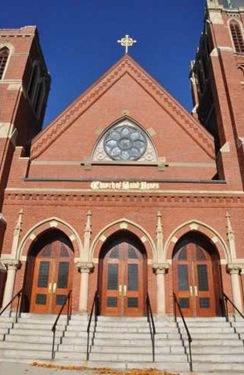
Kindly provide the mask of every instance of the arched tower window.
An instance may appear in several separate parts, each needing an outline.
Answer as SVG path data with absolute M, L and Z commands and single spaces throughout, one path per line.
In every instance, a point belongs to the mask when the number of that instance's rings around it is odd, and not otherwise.
M 0 79 L 2 79 L 6 64 L 8 59 L 9 53 L 9 49 L 6 47 L 5 47 L 0 50 Z
M 238 53 L 244 53 L 244 42 L 242 33 L 240 25 L 236 21 L 232 21 L 230 24 L 230 28 L 235 50 Z
M 38 63 L 36 63 L 33 67 L 33 69 L 29 85 L 28 92 L 29 97 L 32 103 L 34 100 L 34 99 L 36 91 L 38 81 L 40 77 L 40 67 Z
M 45 87 L 47 86 L 45 78 L 41 78 L 43 79 L 39 80 L 36 92 L 36 94 L 34 106 L 34 110 L 37 115 L 38 119 L 40 116 L 43 108 L 44 100 L 45 102 L 47 88 Z

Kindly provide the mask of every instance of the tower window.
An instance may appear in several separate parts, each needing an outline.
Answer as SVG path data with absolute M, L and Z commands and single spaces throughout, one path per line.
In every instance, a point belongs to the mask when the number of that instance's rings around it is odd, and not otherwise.
M 5 68 L 9 54 L 9 49 L 6 47 L 5 47 L 0 50 L 0 79 L 2 79 Z
M 231 21 L 230 28 L 232 37 L 236 53 L 244 53 L 244 43 L 242 33 L 240 26 L 237 22 L 233 21 L 232 23 Z
M 38 63 L 33 66 L 33 69 L 29 85 L 28 92 L 29 97 L 32 103 L 34 101 L 35 93 L 37 88 L 37 84 L 40 77 L 40 68 Z
M 43 79 L 39 80 L 36 92 L 36 96 L 34 106 L 34 110 L 37 115 L 38 119 L 40 117 L 45 99 L 46 95 L 46 82 L 45 78 L 41 78 Z

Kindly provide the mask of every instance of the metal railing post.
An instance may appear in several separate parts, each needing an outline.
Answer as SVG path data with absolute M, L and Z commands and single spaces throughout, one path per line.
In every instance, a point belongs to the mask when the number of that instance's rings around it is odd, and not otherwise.
M 223 292 L 223 297 L 225 305 L 225 313 L 227 321 L 229 321 L 228 302 L 233 307 L 235 311 L 237 311 L 240 316 L 244 319 L 244 315 L 238 308 L 230 298 Z
M 99 311 L 99 296 L 98 291 L 96 291 L 94 297 L 91 311 L 88 323 L 87 330 L 87 347 L 86 360 L 89 360 L 90 346 L 90 328 L 93 315 L 94 315 L 94 321 L 95 321 L 92 340 L 92 346 L 94 343 L 94 339 L 96 327 L 97 322 L 97 318 Z
M 192 338 L 191 336 L 185 320 L 182 310 L 176 297 L 175 293 L 173 293 L 174 305 L 175 322 L 177 322 L 177 316 L 176 311 L 177 313 L 177 307 L 178 309 L 183 322 L 187 335 L 188 339 L 189 355 L 189 362 L 190 370 L 192 373 L 193 369 L 192 356 L 192 352 L 191 348 Z M 181 337 L 183 346 L 184 346 L 184 341 L 183 337 Z M 180 328 L 178 328 L 179 330 L 180 332 Z
M 55 356 L 55 345 L 56 331 L 56 327 L 63 310 L 67 303 L 68 301 L 67 312 L 67 322 L 63 332 L 64 335 L 64 333 L 69 323 L 69 322 L 71 315 L 71 305 L 72 305 L 71 301 L 71 297 L 72 291 L 70 290 L 62 305 L 60 310 L 54 323 L 51 330 L 52 330 L 53 334 L 52 351 L 52 360 L 54 360 Z
M 18 298 L 16 311 L 15 314 L 15 318 L 14 322 L 17 323 L 20 313 L 21 302 L 21 298 L 23 293 L 23 287 L 19 292 L 15 294 L 15 295 L 7 305 L 1 310 L 0 315 L 1 316 L 7 309 L 12 303 L 16 298 Z M 10 313 L 12 312 L 10 309 Z
M 152 346 L 152 357 L 154 363 L 155 361 L 155 336 L 156 332 L 154 320 L 151 307 L 150 300 L 148 293 L 146 295 L 146 304 L 147 316 L 147 320 L 149 324 L 151 338 Z

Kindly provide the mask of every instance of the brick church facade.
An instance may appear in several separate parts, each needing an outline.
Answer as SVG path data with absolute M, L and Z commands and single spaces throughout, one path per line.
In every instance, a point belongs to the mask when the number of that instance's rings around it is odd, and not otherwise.
M 219 316 L 223 314 L 222 296 L 224 292 L 243 313 L 244 271 L 244 6 L 243 1 L 209 0 L 196 59 L 192 62 L 190 75 L 194 105 L 193 114 L 189 113 L 135 61 L 127 53 L 43 130 L 41 130 L 50 84 L 50 80 L 40 46 L 36 27 L 26 27 L 1 31 L 0 73 L 1 107 L 0 112 L 0 244 L 1 258 L 0 275 L 2 308 L 22 289 L 21 309 L 26 312 L 50 314 L 58 312 L 68 293 L 72 291 L 73 312 L 85 314 L 90 312 L 95 292 L 99 293 L 100 315 L 127 316 L 141 316 L 145 314 L 145 300 L 148 293 L 154 314 L 173 315 L 173 294 L 174 292 L 186 316 Z

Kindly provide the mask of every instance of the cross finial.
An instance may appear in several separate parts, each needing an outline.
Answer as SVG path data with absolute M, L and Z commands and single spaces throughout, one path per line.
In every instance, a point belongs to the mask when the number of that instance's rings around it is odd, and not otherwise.
M 119 40 L 116 41 L 120 44 L 121 44 L 121 46 L 125 47 L 125 53 L 128 53 L 128 47 L 134 46 L 132 45 L 138 41 L 132 39 L 132 38 L 129 37 L 129 35 L 125 35 L 125 37 L 124 37 Z

